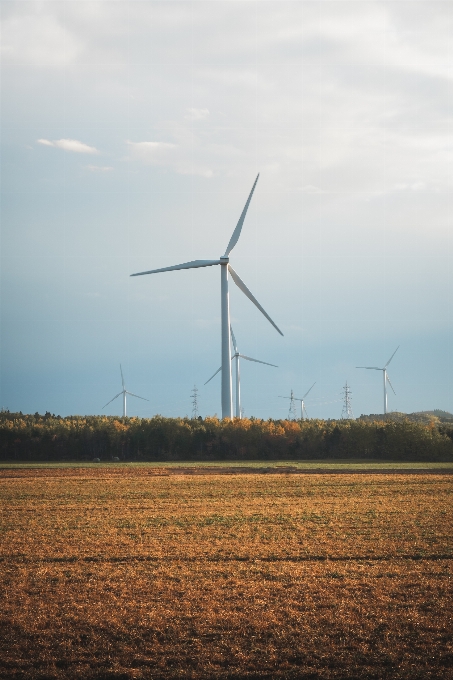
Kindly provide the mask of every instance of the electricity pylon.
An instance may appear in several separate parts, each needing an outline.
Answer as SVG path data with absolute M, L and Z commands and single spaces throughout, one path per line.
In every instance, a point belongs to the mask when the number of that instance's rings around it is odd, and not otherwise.
M 354 419 L 351 402 L 351 390 L 346 381 L 344 388 L 344 403 L 341 416 L 342 419 Z
M 280 395 L 279 394 L 280 398 L 290 399 L 290 402 L 288 416 L 288 420 L 297 420 L 296 407 L 296 403 L 295 405 L 296 400 L 294 396 L 293 390 L 291 388 L 290 397 Z
M 198 418 L 198 389 L 195 385 L 191 393 L 192 403 L 192 418 Z

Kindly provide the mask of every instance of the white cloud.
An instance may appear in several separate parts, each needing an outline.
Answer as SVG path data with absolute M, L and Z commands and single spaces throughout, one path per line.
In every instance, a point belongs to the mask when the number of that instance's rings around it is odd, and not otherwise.
M 92 154 L 97 154 L 101 153 L 95 148 L 77 140 L 67 139 L 63 139 L 51 141 L 46 139 L 38 139 L 36 142 L 42 145 L 49 146 L 77 153 Z
M 140 161 L 143 163 L 158 166 L 172 170 L 178 174 L 189 175 L 195 175 L 209 178 L 214 175 L 213 169 L 199 160 L 199 152 L 191 146 L 188 138 L 182 145 L 164 142 L 150 142 L 146 141 L 142 142 L 127 142 L 131 152 L 131 159 Z
M 151 142 L 147 141 L 141 142 L 135 142 L 127 141 L 132 153 L 132 156 L 139 159 L 143 162 L 152 164 L 164 159 L 170 158 L 173 150 L 177 148 L 177 144 L 162 142 Z
M 108 172 L 113 170 L 113 166 L 101 166 L 90 165 L 86 166 L 89 171 L 94 172 Z
M 214 173 L 212 169 L 208 167 L 201 166 L 194 164 L 188 163 L 184 165 L 180 165 L 177 171 L 179 174 L 188 175 L 194 175 L 203 177 L 208 179 L 214 176 Z
M 304 193 L 315 194 L 321 194 L 326 193 L 324 190 L 314 185 L 309 184 L 302 187 L 301 191 Z
M 424 191 L 428 188 L 425 182 L 419 181 L 420 182 L 415 182 L 411 184 L 407 183 L 400 183 L 395 185 L 394 188 L 395 191 Z
M 188 108 L 185 118 L 194 121 L 198 121 L 205 120 L 209 118 L 210 114 L 209 110 L 206 108 L 201 109 L 195 108 Z
M 51 13 L 47 13 L 42 3 L 23 3 L 16 14 L 6 18 L 2 23 L 2 58 L 3 64 L 31 64 L 38 66 L 63 67 L 69 63 L 73 63 L 80 52 L 82 46 L 79 38 L 69 32 L 64 22 L 62 23 L 59 18 Z

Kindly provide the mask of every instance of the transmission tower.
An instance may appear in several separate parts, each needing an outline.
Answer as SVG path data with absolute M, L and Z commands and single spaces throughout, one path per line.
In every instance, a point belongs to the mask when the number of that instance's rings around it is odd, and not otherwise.
M 198 418 L 199 413 L 198 412 L 198 389 L 195 385 L 191 393 L 192 403 L 192 418 Z
M 296 399 L 294 396 L 293 390 L 291 390 L 290 397 L 288 397 L 280 395 L 280 399 L 281 398 L 289 399 L 290 401 L 288 416 L 288 420 L 297 420 L 296 407 Z
M 344 391 L 344 403 L 341 416 L 342 419 L 354 419 L 351 402 L 351 391 L 346 380 L 346 383 L 343 389 Z

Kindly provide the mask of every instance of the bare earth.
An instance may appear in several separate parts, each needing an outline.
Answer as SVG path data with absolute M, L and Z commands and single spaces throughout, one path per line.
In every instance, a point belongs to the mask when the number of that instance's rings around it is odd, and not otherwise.
M 167 468 L 120 467 L 0 469 L 1 526 L 0 631 L 0 679 L 143 678 L 453 678 L 452 477 L 441 470 L 335 472 L 253 469 L 229 467 L 202 469 L 172 466 Z

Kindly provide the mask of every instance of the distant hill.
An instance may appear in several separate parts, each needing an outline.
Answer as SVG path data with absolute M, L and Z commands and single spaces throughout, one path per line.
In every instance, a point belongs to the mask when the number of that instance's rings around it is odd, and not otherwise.
M 434 409 L 433 411 L 429 411 L 419 412 L 422 414 L 434 415 L 435 416 L 441 418 L 439 419 L 444 419 L 453 420 L 453 414 L 439 409 Z
M 358 419 L 366 422 L 370 422 L 382 420 L 392 420 L 396 421 L 409 420 L 413 422 L 426 423 L 432 422 L 439 423 L 448 423 L 453 422 L 453 414 L 443 410 L 437 409 L 430 411 L 426 411 L 416 412 L 408 414 L 394 411 L 389 413 L 385 416 L 384 414 L 377 414 L 361 415 Z

